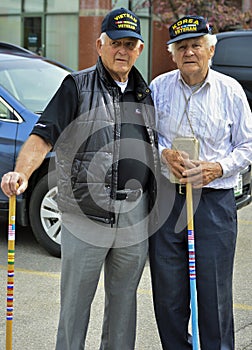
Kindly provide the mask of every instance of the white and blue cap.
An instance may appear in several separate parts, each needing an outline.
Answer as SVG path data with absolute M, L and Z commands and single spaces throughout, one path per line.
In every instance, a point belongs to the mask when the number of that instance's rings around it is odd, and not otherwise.
M 200 16 L 196 16 L 188 15 L 178 20 L 169 27 L 170 40 L 166 43 L 168 44 L 187 39 L 203 36 L 207 34 L 212 34 L 211 28 L 209 24 L 206 19 Z

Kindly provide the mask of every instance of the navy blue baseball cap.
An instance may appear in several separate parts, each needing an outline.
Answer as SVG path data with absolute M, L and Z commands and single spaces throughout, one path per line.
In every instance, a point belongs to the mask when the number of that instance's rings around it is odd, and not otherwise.
M 133 12 L 124 8 L 121 8 L 110 11 L 105 17 L 102 23 L 101 32 L 104 32 L 113 40 L 130 37 L 140 39 L 143 43 L 144 41 L 141 35 L 140 20 Z
M 170 40 L 166 43 L 168 44 L 187 39 L 206 35 L 207 34 L 212 34 L 211 28 L 209 24 L 206 19 L 200 16 L 192 16 L 188 15 L 178 20 L 169 27 Z

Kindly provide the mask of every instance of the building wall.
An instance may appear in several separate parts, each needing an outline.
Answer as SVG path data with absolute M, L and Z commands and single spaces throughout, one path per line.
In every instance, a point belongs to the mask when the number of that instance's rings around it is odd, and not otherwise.
M 95 46 L 95 42 L 100 34 L 101 23 L 104 16 L 111 8 L 123 6 L 133 10 L 136 3 L 140 4 L 142 0 L 42 0 L 38 1 L 30 0 L 0 0 L 0 41 L 5 41 L 25 47 L 33 49 L 33 47 L 27 47 L 27 43 L 30 39 L 34 39 L 33 32 L 29 28 L 25 28 L 25 23 L 35 23 L 36 19 L 41 24 L 40 33 L 40 47 L 34 47 L 35 52 L 40 52 L 50 58 L 58 60 L 74 69 L 82 69 L 94 65 L 97 59 L 97 54 Z M 167 51 L 168 29 L 161 29 L 157 26 L 158 22 L 152 18 L 151 9 L 139 8 L 137 14 L 141 18 L 142 28 L 142 32 L 145 43 L 145 49 L 137 61 L 136 65 L 148 82 L 158 75 L 166 71 L 172 70 L 176 67 Z M 242 6 L 244 12 L 252 8 L 252 0 L 237 0 L 238 6 Z
M 50 58 L 60 61 L 74 69 L 78 69 L 78 42 L 79 30 L 78 26 L 79 20 L 79 0 L 42 0 L 38 1 L 30 0 L 0 0 L 0 41 L 4 41 L 18 45 L 40 54 L 45 55 Z
M 172 60 L 171 55 L 167 50 L 167 42 L 169 38 L 168 33 L 168 29 L 163 27 L 161 29 L 157 21 L 153 21 L 152 30 L 153 36 L 152 44 L 153 42 L 152 49 L 152 72 L 151 77 L 152 79 L 156 77 L 158 75 L 176 68 L 175 64 Z
M 98 0 L 90 1 L 80 0 L 79 19 L 79 56 L 78 54 L 79 61 L 78 68 L 83 69 L 88 67 L 94 65 L 98 57 L 96 52 L 95 43 L 100 34 L 101 23 L 104 16 L 111 8 L 111 0 Z

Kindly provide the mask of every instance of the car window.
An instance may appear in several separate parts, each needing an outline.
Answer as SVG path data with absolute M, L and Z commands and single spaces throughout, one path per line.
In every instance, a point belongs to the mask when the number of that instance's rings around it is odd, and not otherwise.
M 17 121 L 17 119 L 10 109 L 7 106 L 0 98 L 0 120 L 9 121 Z
M 0 103 L 0 119 L 4 120 L 8 120 L 11 119 L 11 114 L 7 107 L 1 103 L 1 100 Z
M 252 59 L 251 61 L 252 53 L 252 34 L 251 36 L 237 37 L 230 37 L 221 39 L 217 42 L 216 49 L 214 57 L 214 64 L 217 65 L 233 66 L 246 67 L 252 67 Z
M 68 72 L 56 66 L 40 60 L 34 59 L 19 59 L 9 61 L 1 62 L 0 71 L 0 84 L 27 108 L 31 111 L 39 113 L 43 111 L 50 100 L 58 88 L 60 84 Z

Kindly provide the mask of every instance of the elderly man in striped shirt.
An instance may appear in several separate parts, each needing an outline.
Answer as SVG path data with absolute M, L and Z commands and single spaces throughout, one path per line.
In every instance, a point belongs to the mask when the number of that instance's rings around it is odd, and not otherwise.
M 216 36 L 212 35 L 208 22 L 201 16 L 186 16 L 170 27 L 170 39 L 167 46 L 178 69 L 161 75 L 151 82 L 151 89 L 156 110 L 157 126 L 159 134 L 159 146 L 162 162 L 162 169 L 160 207 L 161 217 L 160 230 L 150 238 L 150 260 L 156 318 L 163 349 L 168 350 L 183 350 L 192 349 L 191 338 L 188 332 L 188 324 L 190 316 L 190 295 L 187 242 L 186 192 L 185 187 L 188 182 L 192 184 L 194 211 L 194 229 L 196 253 L 196 265 L 200 345 L 202 350 L 234 350 L 234 331 L 232 303 L 232 279 L 237 230 L 237 215 L 233 188 L 236 183 L 239 172 L 251 162 L 252 148 L 252 123 L 251 112 L 244 91 L 236 80 L 210 69 L 210 63 L 215 51 Z

